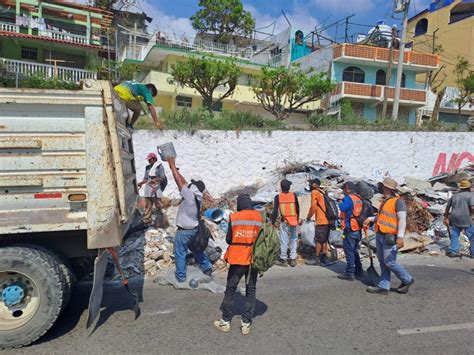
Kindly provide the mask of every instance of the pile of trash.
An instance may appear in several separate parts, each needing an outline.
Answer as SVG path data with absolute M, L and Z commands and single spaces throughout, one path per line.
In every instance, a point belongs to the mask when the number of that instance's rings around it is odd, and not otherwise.
M 225 239 L 228 228 L 229 216 L 235 209 L 235 201 L 238 194 L 247 193 L 251 195 L 254 207 L 269 216 L 273 208 L 274 196 L 279 193 L 280 182 L 284 177 L 292 182 L 291 190 L 295 192 L 299 201 L 301 218 L 306 217 L 311 203 L 308 180 L 316 178 L 320 179 L 325 190 L 333 200 L 343 197 L 342 186 L 346 181 L 355 181 L 361 195 L 370 201 L 375 210 L 380 207 L 382 195 L 378 191 L 378 181 L 352 176 L 341 167 L 327 162 L 317 163 L 299 163 L 287 164 L 284 168 L 277 170 L 271 179 L 262 186 L 250 185 L 232 189 L 204 206 L 203 218 L 213 237 L 205 252 L 213 264 L 215 270 L 226 270 L 226 264 L 222 259 L 227 247 Z M 444 174 L 423 180 L 407 177 L 402 185 L 407 206 L 407 232 L 405 238 L 405 245 L 401 252 L 427 253 L 431 255 L 440 255 L 449 245 L 449 232 L 443 220 L 447 201 L 457 189 L 457 182 L 463 179 L 474 180 L 474 163 L 452 174 Z M 176 230 L 175 219 L 179 201 L 167 202 L 164 209 L 165 216 L 155 215 L 156 226 L 130 236 L 119 250 L 119 254 L 124 263 L 123 268 L 127 276 L 142 275 L 154 278 L 174 265 L 173 243 Z M 345 258 L 342 248 L 342 231 L 337 228 L 330 235 L 331 259 Z M 303 236 L 299 242 L 297 263 L 304 263 L 304 258 L 314 257 L 314 240 Z M 368 241 L 362 242 L 375 250 L 375 231 L 369 230 Z M 467 236 L 461 236 L 461 251 L 469 247 Z M 188 265 L 195 265 L 191 253 L 188 258 Z

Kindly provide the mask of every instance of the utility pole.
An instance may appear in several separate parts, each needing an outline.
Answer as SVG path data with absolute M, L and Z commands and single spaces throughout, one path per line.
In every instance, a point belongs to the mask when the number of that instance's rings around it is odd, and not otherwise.
M 432 54 L 435 54 L 436 52 L 436 34 L 439 30 L 439 28 L 437 28 L 437 29 L 433 31 L 432 46 Z M 432 76 L 433 72 L 431 71 L 430 70 L 428 77 L 427 83 L 428 89 L 430 89 L 432 81 Z
M 349 22 L 349 18 L 346 17 L 345 24 L 345 38 L 344 43 L 348 43 L 348 37 L 349 39 L 348 32 Z
M 399 106 L 401 87 L 404 60 L 405 40 L 408 21 L 408 12 L 410 0 L 398 0 L 399 3 L 403 1 L 403 23 L 399 49 L 399 54 L 397 72 L 397 77 L 393 104 L 392 117 L 393 121 L 398 119 Z M 397 0 L 394 1 L 397 3 Z
M 394 47 L 396 39 L 396 28 L 397 27 L 393 26 L 391 32 L 390 48 L 389 55 L 389 59 L 388 66 L 385 83 L 384 92 L 383 104 L 382 113 L 382 118 L 384 121 L 387 117 L 388 95 L 388 87 L 390 86 L 391 78 L 393 67 L 393 61 Z

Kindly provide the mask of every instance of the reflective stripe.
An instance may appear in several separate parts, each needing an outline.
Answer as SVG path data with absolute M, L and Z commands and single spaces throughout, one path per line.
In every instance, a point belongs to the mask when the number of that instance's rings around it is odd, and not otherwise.
M 392 218 L 397 218 L 397 215 L 386 211 L 381 211 L 380 213 L 381 215 L 385 215 Z
M 261 223 L 263 222 L 253 221 L 237 220 L 235 221 L 231 221 L 232 226 L 237 226 L 241 225 L 248 226 L 255 226 L 260 227 L 264 224 Z
M 392 224 L 386 221 L 381 220 L 377 222 L 379 223 L 379 224 L 394 228 L 396 229 L 397 227 L 397 225 Z

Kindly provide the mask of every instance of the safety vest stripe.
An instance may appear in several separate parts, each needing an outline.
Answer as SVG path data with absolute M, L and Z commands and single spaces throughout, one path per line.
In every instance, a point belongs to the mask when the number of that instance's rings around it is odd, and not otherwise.
M 255 244 L 253 243 L 245 243 L 233 242 L 229 245 L 234 245 L 247 247 L 251 247 Z
M 385 215 L 391 218 L 397 218 L 397 215 L 389 212 L 385 211 L 382 210 L 380 213 L 381 215 Z
M 260 227 L 263 225 L 262 222 L 255 221 L 237 220 L 235 221 L 231 221 L 232 226 L 237 226 L 241 225 L 242 226 L 255 226 Z
M 399 226 L 390 223 L 386 221 L 382 220 L 378 220 L 378 222 L 379 224 L 384 225 L 388 227 L 391 227 L 396 229 Z

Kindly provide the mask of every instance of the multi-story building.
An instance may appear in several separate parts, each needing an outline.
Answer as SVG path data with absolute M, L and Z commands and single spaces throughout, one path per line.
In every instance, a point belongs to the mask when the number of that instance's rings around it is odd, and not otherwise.
M 112 23 L 112 14 L 101 9 L 61 0 L 0 0 L 1 9 L 0 14 L 0 63 L 11 72 L 26 75 L 41 73 L 47 77 L 75 81 L 96 77 L 95 69 L 103 59 L 114 58 L 113 46 L 109 45 L 110 39 L 114 34 L 106 34 Z
M 395 89 L 396 73 L 399 51 L 394 49 L 393 62 L 393 68 L 389 85 L 385 85 L 390 53 L 390 49 L 386 48 L 355 44 L 345 43 L 326 47 L 315 51 L 299 60 L 302 68 L 314 68 L 318 71 L 328 72 L 337 85 L 336 89 L 327 101 L 328 112 L 337 112 L 341 99 L 349 99 L 356 114 L 369 120 L 374 120 L 381 117 L 383 101 L 386 94 L 388 101 L 388 111 L 390 115 Z M 435 55 L 415 52 L 408 49 L 405 53 L 401 87 L 399 121 L 415 124 L 417 109 L 427 105 L 427 85 L 416 83 L 416 74 L 435 70 L 438 66 L 439 58 Z
M 459 57 L 465 57 L 474 68 L 474 2 L 470 0 L 435 0 L 428 7 L 408 20 L 408 32 L 409 40 L 413 42 L 413 48 L 418 51 L 430 53 L 439 53 L 440 59 L 439 73 L 432 74 L 433 82 L 433 87 L 446 88 L 439 112 L 439 119 L 443 121 L 462 123 L 466 121 L 469 116 L 474 114 L 474 96 L 462 109 L 460 118 L 454 101 L 458 97 L 458 93 L 454 69 Z M 428 103 L 424 111 L 427 116 L 431 115 L 436 98 L 434 94 L 430 93 Z M 422 83 L 430 80 L 424 75 L 417 75 L 417 81 Z
M 216 58 L 225 58 L 232 57 L 242 72 L 235 91 L 229 98 L 224 99 L 219 110 L 236 111 L 249 111 L 268 117 L 272 116 L 264 110 L 256 98 L 252 88 L 252 80 L 261 74 L 261 68 L 265 66 L 286 66 L 290 64 L 292 57 L 298 58 L 307 51 L 311 52 L 303 40 L 296 42 L 290 35 L 292 31 L 290 29 L 274 37 L 264 40 L 241 41 L 242 44 L 230 44 L 226 45 L 213 42 L 209 36 L 199 36 L 195 38 L 177 37 L 172 34 L 157 32 L 148 45 L 131 47 L 126 54 L 127 61 L 138 64 L 140 68 L 143 82 L 153 83 L 158 87 L 157 105 L 166 111 L 173 111 L 181 109 L 196 109 L 203 106 L 202 99 L 198 92 L 187 87 L 182 87 L 175 84 L 172 79 L 171 72 L 177 62 L 184 61 L 191 56 L 203 56 L 211 55 Z M 305 117 L 319 106 L 319 101 L 305 106 L 291 116 L 286 122 L 303 125 Z M 302 31 L 295 30 L 295 36 L 302 36 Z M 226 92 L 225 87 L 216 94 Z

